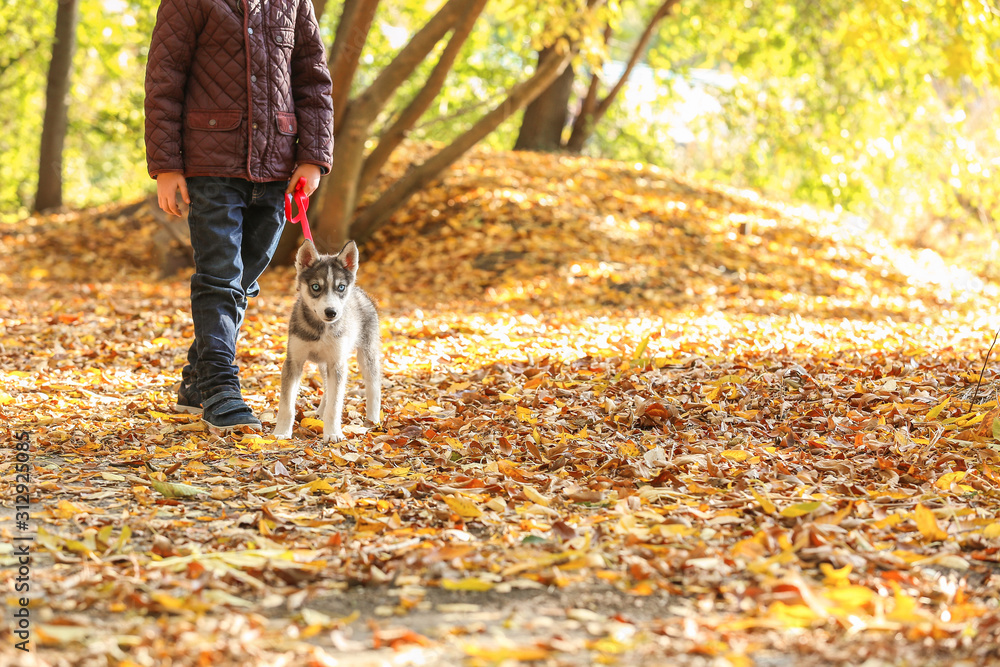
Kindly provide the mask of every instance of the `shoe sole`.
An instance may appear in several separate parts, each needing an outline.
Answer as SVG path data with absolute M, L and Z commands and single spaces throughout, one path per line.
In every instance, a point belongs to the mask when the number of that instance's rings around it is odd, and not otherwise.
M 191 414 L 203 414 L 203 408 L 194 406 L 190 406 L 178 404 L 175 404 L 173 407 L 174 411 L 178 413 Z
M 211 429 L 225 433 L 228 433 L 238 429 L 249 428 L 257 430 L 262 430 L 263 428 L 262 424 L 258 423 L 246 423 L 221 426 L 216 425 L 203 418 L 201 422 Z

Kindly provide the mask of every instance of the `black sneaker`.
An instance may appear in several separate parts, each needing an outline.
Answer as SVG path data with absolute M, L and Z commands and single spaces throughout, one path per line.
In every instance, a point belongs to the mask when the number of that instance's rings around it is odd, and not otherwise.
M 227 389 L 214 394 L 203 401 L 203 408 L 202 421 L 211 427 L 222 430 L 230 430 L 243 427 L 262 428 L 261 422 L 255 417 L 253 413 L 243 400 L 241 393 L 237 390 Z
M 192 414 L 201 414 L 203 411 L 202 398 L 200 391 L 192 384 L 185 384 L 182 382 L 177 392 L 177 400 L 174 409 L 177 412 Z

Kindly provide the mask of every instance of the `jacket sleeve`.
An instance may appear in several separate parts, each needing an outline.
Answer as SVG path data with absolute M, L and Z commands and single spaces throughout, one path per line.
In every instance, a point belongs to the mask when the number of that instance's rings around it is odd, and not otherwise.
M 159 7 L 148 53 L 145 83 L 145 141 L 148 171 L 151 177 L 163 172 L 184 172 L 182 151 L 183 113 L 186 83 L 201 26 L 204 22 L 200 10 L 195 6 L 199 0 L 162 0 Z
M 330 172 L 333 156 L 333 121 L 332 84 L 322 40 L 311 0 L 303 0 L 299 5 L 296 22 L 296 40 L 291 63 L 291 82 L 298 129 L 298 139 L 296 160 L 298 164 L 309 163 L 318 165 L 324 174 Z

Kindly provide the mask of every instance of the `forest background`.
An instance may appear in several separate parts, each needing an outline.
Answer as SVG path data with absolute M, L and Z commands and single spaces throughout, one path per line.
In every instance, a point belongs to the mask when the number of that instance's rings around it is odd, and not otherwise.
M 969 229 L 992 232 L 1000 215 L 1000 129 L 994 121 L 998 109 L 997 9 L 983 0 L 780 2 L 729 0 L 717 3 L 550 0 L 437 3 L 418 0 L 321 2 L 315 3 L 337 78 L 339 172 L 361 171 L 338 195 L 339 213 L 326 206 L 323 216 L 330 237 L 347 235 L 359 207 L 380 197 L 372 186 L 388 156 L 406 140 L 447 147 L 464 142 L 457 155 L 478 141 L 490 148 L 544 148 L 654 164 L 694 176 L 755 188 L 770 196 L 835 208 L 912 241 L 958 243 Z M 47 0 L 0 6 L 0 94 L 0 121 L 7 130 L 0 139 L 0 212 L 8 223 L 33 210 L 64 202 L 78 207 L 137 198 L 152 189 L 144 168 L 142 86 L 147 49 L 157 4 L 154 0 Z M 69 40 L 54 41 L 57 12 L 75 39 L 65 85 L 67 114 L 60 197 L 41 202 L 36 197 L 49 65 Z M 565 62 L 558 80 L 539 82 L 541 57 L 556 50 Z M 340 136 L 345 113 L 352 106 L 365 112 L 354 141 Z M 535 94 L 544 109 L 522 111 Z M 512 97 L 525 82 L 537 84 L 520 97 Z M 432 168 L 416 186 L 423 188 L 436 172 Z M 379 154 L 361 167 L 365 151 Z M 334 39 L 351 27 L 351 39 Z

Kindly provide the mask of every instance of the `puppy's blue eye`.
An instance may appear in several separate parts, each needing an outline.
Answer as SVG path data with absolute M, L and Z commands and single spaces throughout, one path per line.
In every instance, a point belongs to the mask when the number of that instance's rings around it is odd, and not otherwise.
M 338 292 L 344 292 L 346 289 L 346 285 L 342 284 L 339 284 L 337 290 L 338 288 Z
M 318 283 L 314 283 L 310 286 L 312 291 L 317 293 L 321 291 L 321 287 Z

